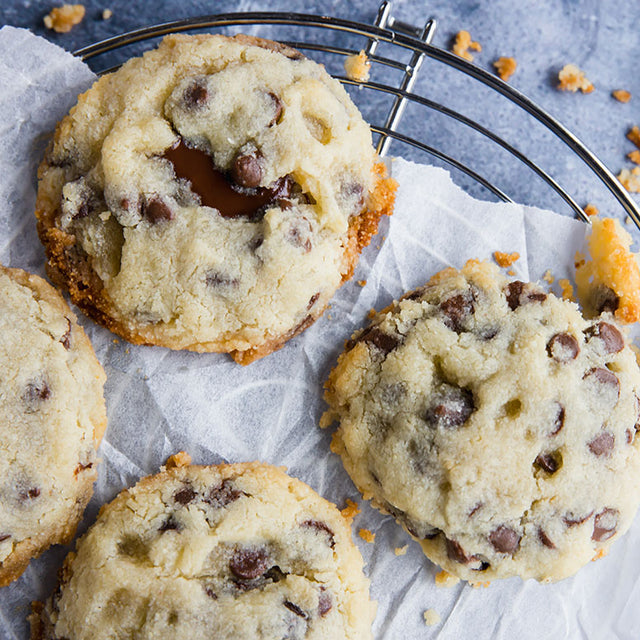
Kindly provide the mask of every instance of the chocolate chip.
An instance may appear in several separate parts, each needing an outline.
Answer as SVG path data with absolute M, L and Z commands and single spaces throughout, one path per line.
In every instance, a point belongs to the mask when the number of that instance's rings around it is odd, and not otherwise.
M 196 497 L 197 493 L 191 486 L 186 486 L 176 492 L 173 497 L 174 501 L 182 505 L 185 505 L 189 503 Z
M 385 501 L 384 509 L 395 518 L 398 522 L 402 523 L 408 532 L 414 537 L 418 539 L 433 539 L 439 535 L 442 531 L 426 523 L 417 521 L 402 510 Z M 373 480 L 379 485 L 381 484 L 378 478 L 372 473 Z
M 329 542 L 329 546 L 333 549 L 335 546 L 334 531 L 324 522 L 310 519 L 301 523 L 300 527 L 307 528 L 311 528 L 321 533 L 328 535 Z
M 489 534 L 489 539 L 496 552 L 512 554 L 519 548 L 521 537 L 516 531 L 511 528 L 504 525 L 503 524 Z
M 542 528 L 538 528 L 538 538 L 543 545 L 548 548 L 553 549 L 557 548 L 554 543 L 553 543 L 546 533 Z
M 475 309 L 472 295 L 470 291 L 464 294 L 460 294 L 452 297 L 446 300 L 440 304 L 440 308 L 444 316 L 444 322 L 447 327 L 457 333 L 464 331 L 464 325 L 466 320 L 474 313 Z
M 274 105 L 275 113 L 271 121 L 267 127 L 271 127 L 279 123 L 284 109 L 283 104 L 279 97 L 275 94 L 269 91 L 268 95 L 272 100 Z
M 269 562 L 269 558 L 265 549 L 261 548 L 254 549 L 246 548 L 237 548 L 230 561 L 229 566 L 234 575 L 242 580 L 253 580 L 263 575 L 267 569 Z
M 472 392 L 467 389 L 450 385 L 445 385 L 434 397 L 433 404 L 428 408 L 425 414 L 425 420 L 432 426 L 437 428 L 442 427 L 447 429 L 460 427 L 467 421 L 475 409 L 474 401 Z
M 224 479 L 222 483 L 210 489 L 205 499 L 206 502 L 217 508 L 225 507 L 237 500 L 242 496 L 246 494 L 235 487 L 231 479 Z
M 514 281 L 507 284 L 505 295 L 509 306 L 512 311 L 525 304 L 532 302 L 543 302 L 547 297 L 545 293 L 537 289 L 533 284 L 520 281 Z
M 472 517 L 484 506 L 484 502 L 479 502 L 467 513 L 468 517 Z
M 159 531 L 164 532 L 172 530 L 179 531 L 183 530 L 183 525 L 176 520 L 173 515 L 170 515 L 159 528 Z
M 267 188 L 247 189 L 237 189 L 230 183 L 226 175 L 216 168 L 210 155 L 198 149 L 188 146 L 181 138 L 175 145 L 165 150 L 161 157 L 172 163 L 176 176 L 189 182 L 193 193 L 199 197 L 201 205 L 216 209 L 221 216 L 228 218 L 244 217 L 252 221 L 261 221 L 268 206 L 274 202 L 289 195 L 294 181 L 289 176 L 281 177 Z
M 590 291 L 590 296 L 591 304 L 598 314 L 601 314 L 607 312 L 614 313 L 619 307 L 620 298 L 612 289 L 603 284 L 599 284 Z
M 332 609 L 333 603 L 331 595 L 327 593 L 324 587 L 320 587 L 320 593 L 318 599 L 318 611 L 320 616 L 323 617 Z
M 0 542 L 2 542 L 12 537 L 11 536 L 10 534 L 9 534 L 0 534 Z
M 625 431 L 625 440 L 627 444 L 632 444 L 635 436 L 635 429 L 633 432 L 630 428 Z
M 26 411 L 30 413 L 38 410 L 44 401 L 51 397 L 51 389 L 43 378 L 39 378 L 28 383 L 22 396 L 22 400 L 26 406 Z
M 564 425 L 565 417 L 565 409 L 561 404 L 556 402 L 557 408 L 557 413 L 553 425 L 553 429 L 550 433 L 550 436 L 554 436 L 558 434 L 562 429 Z
M 312 245 L 310 237 L 312 233 L 312 228 L 310 223 L 304 216 L 294 221 L 286 236 L 287 241 L 293 245 L 301 248 L 307 253 L 311 251 Z
M 186 88 L 183 94 L 183 101 L 186 107 L 192 109 L 201 108 L 206 102 L 209 96 L 208 88 L 204 84 L 204 79 L 200 79 L 194 81 L 191 85 Z
M 400 344 L 400 340 L 397 336 L 393 336 L 385 333 L 376 326 L 371 326 L 361 333 L 356 341 L 348 341 L 346 347 L 347 349 L 351 349 L 357 342 L 361 342 L 373 345 L 385 355 L 389 353 L 393 350 Z
M 605 354 L 618 353 L 624 348 L 624 339 L 620 331 L 612 324 L 605 322 L 599 322 L 584 331 L 586 338 L 588 342 L 595 338 L 599 338 L 602 342 Z
M 260 160 L 255 153 L 236 156 L 234 160 L 231 169 L 231 176 L 235 183 L 243 187 L 252 189 L 259 186 L 263 176 L 263 172 Z
M 445 543 L 447 555 L 450 559 L 455 561 L 461 564 L 467 564 L 471 561 L 472 557 L 465 552 L 461 544 L 457 541 L 446 538 Z
M 69 350 L 70 348 L 71 324 L 70 319 L 66 318 L 67 322 L 67 329 L 58 341 L 64 346 L 65 350 Z
M 239 284 L 239 280 L 227 274 L 216 271 L 209 271 L 205 277 L 205 282 L 207 286 L 212 288 L 223 287 L 237 287 Z
M 609 456 L 615 447 L 615 436 L 610 432 L 604 431 L 592 439 L 588 444 L 589 450 L 596 456 L 600 457 L 605 456 Z
M 549 474 L 554 474 L 562 465 L 562 454 L 558 451 L 553 451 L 555 452 L 541 454 L 537 456 L 534 465 L 543 470 Z
M 475 332 L 478 337 L 479 338 L 484 341 L 488 341 L 491 340 L 499 334 L 500 328 L 496 326 L 489 326 L 483 328 L 477 329 Z
M 205 586 L 204 589 L 205 592 L 208 597 L 214 600 L 215 600 L 219 599 L 217 595 L 211 586 Z
M 174 214 L 168 205 L 159 197 L 151 197 L 143 202 L 141 213 L 147 220 L 153 224 L 156 224 L 162 221 L 169 221 L 174 218 Z
M 594 519 L 594 526 L 591 538 L 595 541 L 600 542 L 608 540 L 616 533 L 618 524 L 618 518 L 619 514 L 618 510 L 610 508 L 606 508 L 597 514 Z
M 598 367 L 587 370 L 582 379 L 594 382 L 599 386 L 609 388 L 613 391 L 615 389 L 617 398 L 619 395 L 619 390 L 620 384 L 616 375 L 608 369 L 599 367 Z
M 592 511 L 585 515 L 576 515 L 572 512 L 567 513 L 563 518 L 563 522 L 569 527 L 576 526 L 582 524 L 588 520 L 593 513 Z
M 580 349 L 577 339 L 573 336 L 567 333 L 558 333 L 551 338 L 547 344 L 547 351 L 548 355 L 558 362 L 563 363 L 569 362 L 575 359 L 579 353 Z
M 273 566 L 266 571 L 263 576 L 264 578 L 269 579 L 273 582 L 276 583 L 286 578 L 286 574 L 277 566 Z
M 284 602 L 284 606 L 291 611 L 296 615 L 302 618 L 307 619 L 308 615 L 297 605 L 287 600 Z

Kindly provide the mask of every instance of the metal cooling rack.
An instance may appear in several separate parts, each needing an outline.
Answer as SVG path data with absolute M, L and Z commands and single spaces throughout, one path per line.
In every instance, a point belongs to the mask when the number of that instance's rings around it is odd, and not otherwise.
M 387 155 L 393 143 L 394 154 L 425 161 L 425 156 L 459 172 L 491 194 L 497 201 L 512 202 L 508 185 L 498 185 L 496 180 L 485 175 L 487 164 L 475 169 L 467 158 L 474 153 L 461 153 L 465 158 L 455 157 L 454 153 L 432 146 L 432 131 L 429 125 L 434 114 L 444 117 L 446 127 L 451 122 L 463 130 L 461 150 L 466 149 L 472 135 L 479 134 L 485 143 L 505 152 L 501 161 L 520 165 L 502 172 L 519 180 L 535 178 L 562 201 L 573 215 L 588 222 L 588 218 L 568 188 L 563 187 L 551 173 L 519 147 L 521 142 L 536 135 L 521 135 L 516 142 L 510 142 L 490 124 L 484 124 L 454 108 L 446 106 L 440 101 L 428 98 L 425 91 L 415 90 L 424 61 L 447 66 L 447 72 L 462 74 L 468 80 L 477 81 L 491 90 L 492 99 L 500 98 L 509 108 L 515 105 L 522 120 L 518 127 L 523 132 L 542 125 L 541 137 L 550 133 L 554 143 L 560 142 L 571 163 L 577 158 L 603 191 L 608 191 L 622 208 L 616 213 L 629 216 L 640 230 L 640 209 L 608 168 L 569 130 L 516 89 L 484 70 L 451 53 L 430 44 L 436 27 L 436 20 L 430 19 L 420 28 L 394 19 L 391 13 L 391 2 L 383 1 L 373 25 L 322 16 L 295 13 L 255 12 L 211 15 L 159 24 L 119 35 L 78 50 L 74 53 L 101 74 L 113 70 L 127 58 L 139 43 L 148 48 L 149 42 L 169 33 L 190 31 L 251 32 L 261 36 L 265 30 L 277 31 L 265 36 L 285 43 L 299 50 L 313 52 L 312 58 L 322 61 L 330 72 L 346 86 L 362 111 L 373 102 L 377 106 L 364 112 L 377 141 L 377 151 L 382 156 Z M 344 76 L 343 59 L 363 49 L 372 63 L 371 81 L 357 82 Z M 414 116 L 408 131 L 402 131 L 403 114 L 407 108 L 414 110 Z

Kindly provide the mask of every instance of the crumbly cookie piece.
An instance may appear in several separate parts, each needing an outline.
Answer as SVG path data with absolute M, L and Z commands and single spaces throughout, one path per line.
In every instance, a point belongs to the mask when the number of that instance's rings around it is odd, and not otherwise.
M 631 251 L 632 237 L 615 219 L 592 216 L 590 234 L 588 240 L 590 259 L 577 261 L 575 278 L 578 290 L 578 296 L 588 316 L 596 316 L 604 312 L 613 313 L 618 321 L 629 324 L 640 320 L 640 268 L 637 255 Z
M 107 421 L 102 391 L 105 376 L 88 339 L 63 298 L 43 279 L 20 270 L 0 267 L 0 586 L 5 586 L 20 576 L 31 559 L 53 544 L 68 542 L 73 536 L 84 509 L 92 494 L 92 486 L 96 476 L 96 445 L 102 437 Z
M 374 153 L 369 128 L 339 83 L 299 52 L 278 43 L 247 37 L 170 35 L 155 50 L 126 63 L 119 71 L 100 78 L 59 125 L 39 171 L 37 210 L 39 232 L 48 254 L 48 272 L 56 284 L 68 289 L 74 302 L 87 314 L 131 342 L 199 351 L 229 352 L 244 365 L 271 352 L 318 319 L 338 286 L 351 276 L 360 253 L 376 231 L 380 215 L 391 212 L 396 185 Z
M 533 284 L 507 280 L 494 265 L 471 261 L 460 271 L 446 268 L 422 288 L 412 292 L 377 315 L 369 327 L 354 334 L 327 382 L 326 398 L 331 408 L 323 418 L 323 427 L 336 418 L 340 423 L 332 444 L 358 488 L 382 511 L 392 514 L 421 545 L 427 556 L 446 570 L 472 583 L 517 575 L 546 582 L 568 577 L 628 529 L 640 501 L 640 439 L 638 432 L 640 373 L 634 354 L 611 314 L 586 321 L 575 304 L 554 297 Z
M 32 639 L 90 640 L 131 638 L 256 639 L 370 639 L 374 607 L 368 596 L 368 582 L 363 573 L 363 559 L 352 542 L 350 529 L 338 510 L 301 482 L 286 475 L 281 469 L 258 463 L 211 466 L 176 466 L 144 479 L 103 508 L 97 520 L 64 563 L 57 590 L 45 604 L 36 606 L 32 618 Z

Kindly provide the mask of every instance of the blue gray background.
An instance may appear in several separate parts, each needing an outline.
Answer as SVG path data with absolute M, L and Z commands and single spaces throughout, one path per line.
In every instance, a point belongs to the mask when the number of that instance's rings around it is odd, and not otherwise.
M 519 68 L 509 82 L 571 130 L 616 174 L 624 167 L 633 167 L 626 154 L 636 148 L 624 136 L 633 124 L 640 124 L 640 76 L 637 72 L 640 48 L 637 26 L 640 22 L 640 3 L 590 0 L 528 0 L 515 3 L 509 0 L 480 2 L 468 0 L 421 2 L 414 0 L 395 0 L 391 13 L 398 19 L 421 27 L 430 16 L 439 22 L 432 44 L 449 50 L 456 31 L 466 29 L 484 47 L 473 63 L 493 74 L 492 62 L 502 55 L 515 57 Z M 608 215 L 624 216 L 624 210 L 570 149 L 530 116 L 491 89 L 438 61 L 425 61 L 415 92 L 456 110 L 494 131 L 550 173 L 582 205 L 592 202 Z M 155 23 L 203 15 L 243 11 L 281 11 L 318 14 L 372 24 L 378 10 L 378 0 L 344 1 L 294 0 L 205 2 L 201 0 L 134 2 L 127 0 L 91 0 L 84 2 L 87 9 L 85 20 L 68 34 L 56 34 L 44 28 L 42 20 L 54 4 L 48 0 L 3 0 L 0 9 L 0 23 L 29 28 L 71 51 L 119 33 Z M 408 108 L 400 130 L 469 165 L 517 201 L 571 213 L 562 200 L 528 168 L 482 136 L 427 108 L 415 106 Z M 245 28 L 241 30 L 276 38 L 358 48 L 365 46 L 365 39 L 332 32 L 275 27 Z M 583 68 L 597 89 L 588 95 L 561 92 L 556 89 L 558 69 L 570 61 Z M 351 91 L 370 123 L 383 124 L 392 98 L 367 90 Z M 397 86 L 403 74 L 375 64 L 371 81 Z M 390 152 L 426 162 L 443 163 L 397 142 Z M 454 169 L 453 178 L 476 196 L 492 198 L 491 194 Z M 324 61 L 333 73 L 342 74 L 342 57 L 309 54 Z M 611 90 L 623 88 L 633 93 L 631 102 L 624 105 L 611 98 Z M 408 61 L 408 53 L 396 47 L 381 47 L 380 54 Z M 122 59 L 107 56 L 91 62 L 94 68 L 106 68 Z M 101 17 L 106 7 L 114 13 L 108 21 Z M 121 52 L 124 57 L 140 50 L 140 46 Z

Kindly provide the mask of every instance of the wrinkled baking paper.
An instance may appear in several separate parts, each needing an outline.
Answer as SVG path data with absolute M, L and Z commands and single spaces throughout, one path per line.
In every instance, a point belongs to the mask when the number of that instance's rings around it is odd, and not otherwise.
M 365 322 L 368 310 L 384 306 L 447 265 L 462 266 L 467 258 L 490 258 L 494 250 L 520 253 L 520 259 L 514 266 L 518 279 L 540 279 L 548 268 L 559 278 L 570 274 L 575 250 L 583 246 L 584 224 L 550 212 L 513 204 L 497 204 L 477 201 L 455 186 L 446 171 L 395 159 L 392 170 L 400 185 L 396 210 L 364 253 L 353 279 L 339 291 L 324 317 L 278 352 L 245 368 L 235 364 L 226 355 L 173 352 L 160 348 L 131 346 L 88 320 L 81 319 L 107 372 L 106 397 L 110 424 L 100 450 L 101 462 L 95 496 L 87 511 L 81 531 L 95 520 L 99 506 L 143 475 L 156 472 L 167 456 L 184 448 L 198 464 L 258 459 L 283 466 L 341 508 L 349 498 L 360 503 L 361 512 L 354 520 L 354 539 L 365 559 L 373 597 L 379 602 L 373 635 L 378 639 L 552 639 L 601 638 L 638 639 L 640 630 L 640 518 L 606 558 L 583 568 L 576 576 L 551 586 L 511 579 L 476 588 L 461 583 L 451 588 L 436 588 L 434 578 L 438 570 L 390 517 L 382 516 L 361 500 L 337 457 L 329 451 L 331 431 L 317 426 L 324 408 L 321 388 L 347 337 Z M 23 30 L 6 27 L 0 31 L 0 261 L 44 274 L 44 253 L 36 237 L 34 213 L 36 165 L 52 129 L 94 77 L 85 65 L 54 45 Z M 15 584 L 0 590 L 0 637 L 27 639 L 29 602 L 49 595 L 66 549 L 54 548 L 35 561 Z M 426 627 L 422 612 L 434 608 L 443 620 L 433 627 Z M 362 527 L 375 533 L 375 543 L 365 543 L 356 533 Z M 396 556 L 393 548 L 407 546 L 406 555 Z

